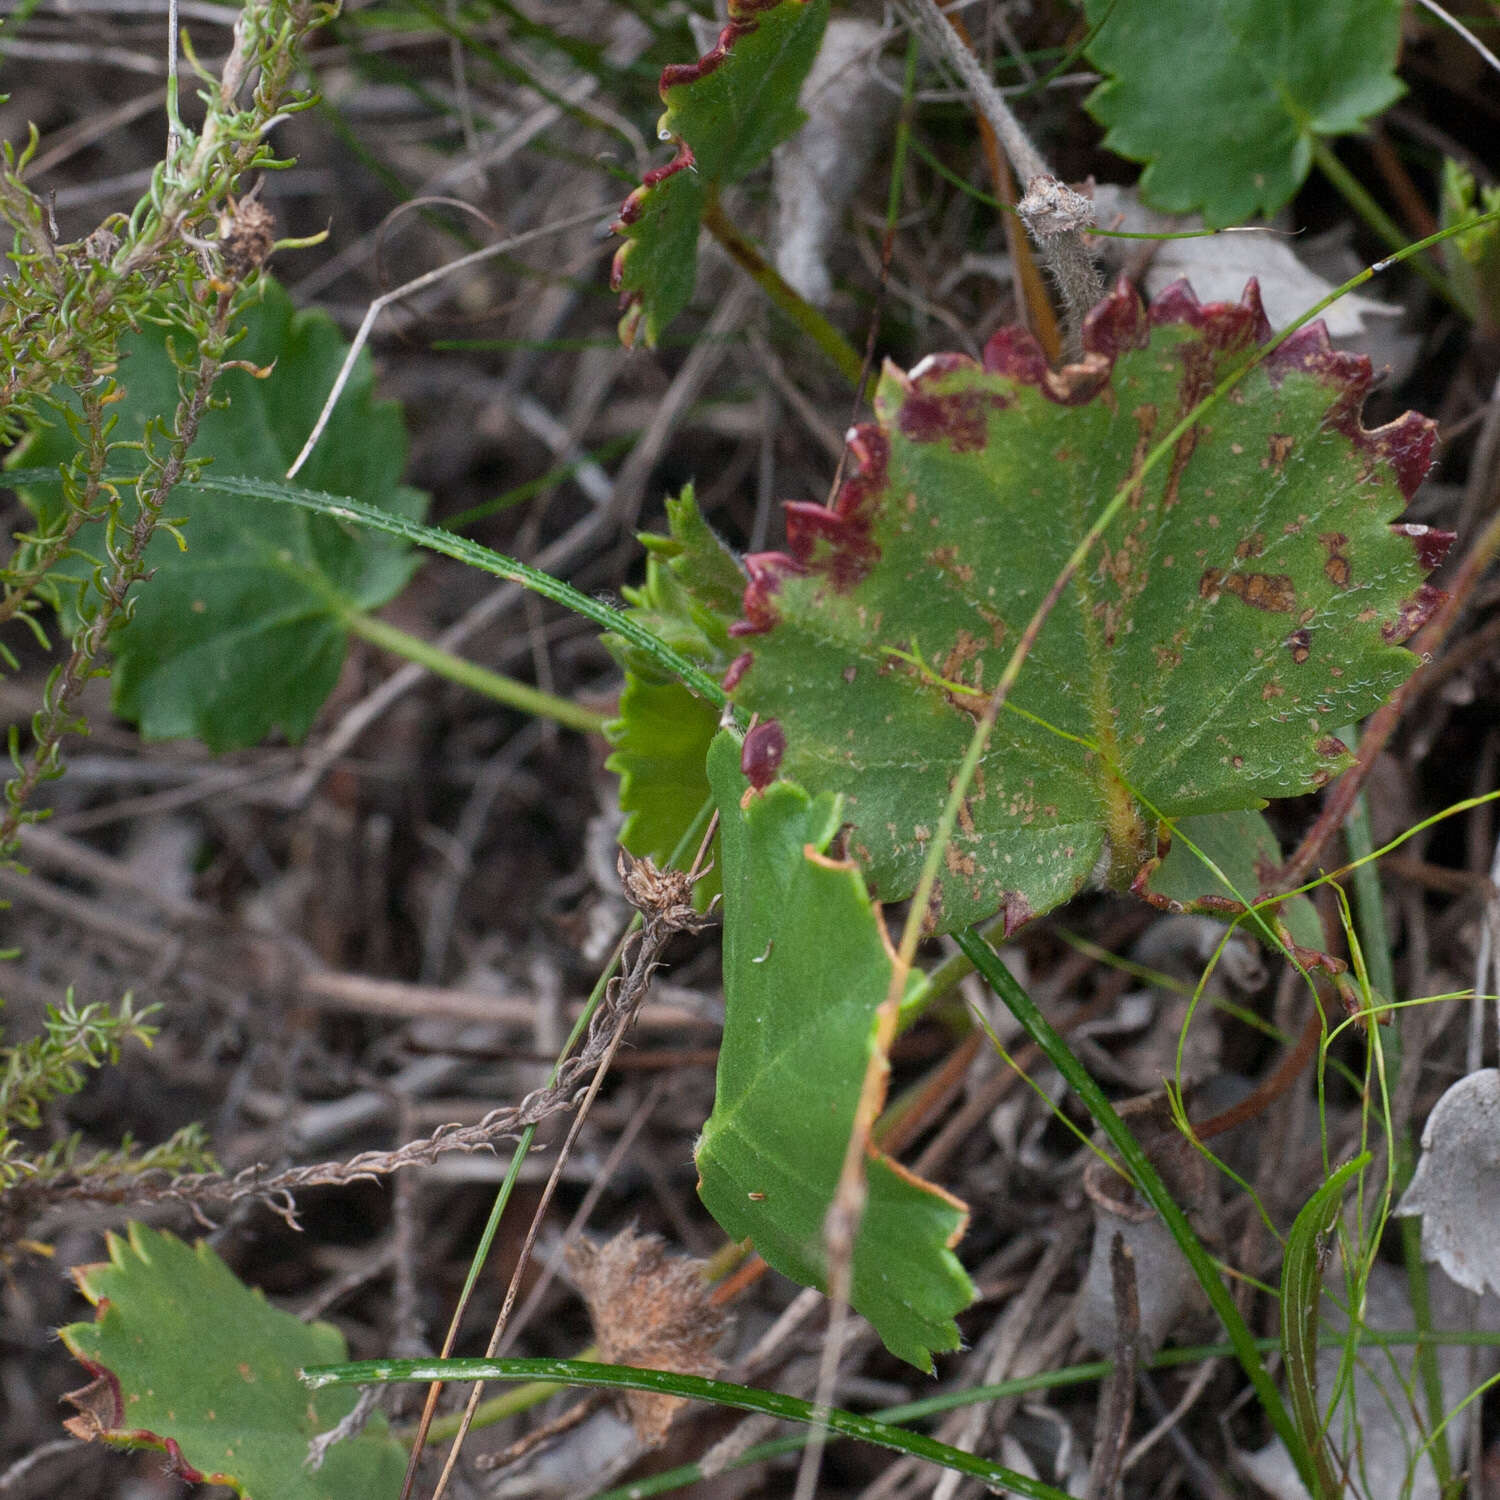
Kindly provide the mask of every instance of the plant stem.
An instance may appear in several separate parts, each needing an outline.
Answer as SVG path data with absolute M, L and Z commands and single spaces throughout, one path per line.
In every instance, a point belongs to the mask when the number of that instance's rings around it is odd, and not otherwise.
M 491 1210 L 444 1337 L 440 1357 L 448 1356 L 457 1340 L 461 1324 L 536 1134 L 535 1125 L 527 1127 L 514 1147 L 509 1168 Z M 592 1025 L 593 1019 L 605 998 L 606 988 L 621 961 L 627 936 L 636 930 L 641 920 L 638 913 L 632 919 L 603 973 L 599 976 L 549 1075 L 549 1087 L 556 1084 L 564 1061 Z M 401 1492 L 403 1499 L 411 1493 L 424 1446 L 432 1433 L 437 1402 L 441 1394 L 441 1382 L 432 1381 L 410 1445 L 411 1450 Z M 452 1432 L 444 1431 L 443 1438 L 457 1434 L 466 1421 L 464 1412 L 452 1413 Z
M 1343 828 L 1353 868 L 1351 879 L 1356 899 L 1356 925 L 1370 979 L 1381 998 L 1388 1002 L 1396 1000 L 1396 985 L 1378 870 L 1370 856 L 1374 848 L 1367 795 L 1361 790 Z M 1421 1254 L 1421 1222 L 1417 1216 L 1403 1216 L 1398 1223 L 1415 1327 L 1428 1334 L 1432 1325 L 1427 1269 Z M 1418 1344 L 1416 1359 L 1429 1421 L 1435 1431 L 1442 1425 L 1446 1407 L 1434 1345 L 1425 1341 Z M 1405 1189 L 1414 1169 L 1415 1155 L 1409 1121 L 1396 1121 L 1395 1158 L 1388 1166 L 1397 1193 Z M 1391 1091 L 1399 1097 L 1404 1013 L 1397 1013 L 1389 1040 L 1385 1042 Z M 1429 1448 L 1439 1493 L 1446 1493 L 1452 1477 L 1448 1443 L 1441 1438 Z M 1339 733 L 1346 743 L 1355 743 L 1358 730 L 1353 725 Z
M 1359 180 L 1346 168 L 1325 138 L 1316 135 L 1313 140 L 1314 159 L 1324 174 L 1355 211 L 1390 250 L 1400 250 L 1409 243 L 1409 238 L 1385 212 Z M 1471 316 L 1454 293 L 1444 276 L 1425 258 L 1417 257 L 1410 262 L 1413 268 L 1445 302 L 1467 319 Z
M 374 616 L 355 611 L 343 617 L 346 625 L 353 633 L 440 676 L 521 711 L 585 733 L 602 733 L 608 717 L 472 662 Z
M 1152 1163 L 1096 1083 L 977 930 L 971 927 L 958 933 L 955 940 L 1037 1046 L 1048 1057 L 1119 1152 L 1141 1193 L 1156 1209 L 1188 1261 L 1226 1331 L 1239 1362 L 1252 1383 L 1262 1407 L 1309 1490 L 1316 1492 L 1316 1468 L 1305 1440 L 1290 1415 L 1259 1354 L 1256 1343 L 1213 1262 Z
M 716 194 L 710 195 L 703 214 L 703 224 L 731 257 L 758 285 L 770 301 L 791 319 L 833 363 L 852 388 L 858 390 L 863 366 L 861 356 L 825 317 L 790 286 L 752 243 L 742 235 L 725 214 Z

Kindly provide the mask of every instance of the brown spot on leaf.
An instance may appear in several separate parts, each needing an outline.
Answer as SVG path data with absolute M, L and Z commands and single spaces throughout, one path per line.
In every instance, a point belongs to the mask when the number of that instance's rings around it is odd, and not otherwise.
M 1348 754 L 1348 748 L 1337 736 L 1329 735 L 1324 735 L 1317 740 L 1314 747 L 1317 754 L 1327 757 L 1336 757 Z
M 1310 656 L 1310 631 L 1304 627 L 1294 631 L 1286 638 L 1285 643 L 1291 653 L 1293 661 L 1298 664 L 1306 663 Z
M 951 874 L 973 877 L 977 867 L 973 856 L 963 853 L 950 843 L 944 852 L 945 865 Z
M 931 896 L 922 920 L 922 931 L 925 936 L 930 936 L 936 932 L 943 912 L 943 882 L 935 879 Z
M 1214 567 L 1207 568 L 1200 578 L 1198 590 L 1200 597 L 1216 600 L 1219 596 L 1220 588 L 1224 576 L 1221 569 Z
M 1325 575 L 1337 588 L 1344 588 L 1349 585 L 1352 575 L 1350 563 L 1343 549 L 1348 545 L 1348 537 L 1339 531 L 1319 534 L 1318 540 L 1328 554 L 1322 569 Z
M 961 681 L 964 667 L 980 655 L 982 648 L 980 643 L 967 629 L 959 629 L 955 643 L 944 657 L 941 669 L 941 676 L 951 681 Z
M 1264 684 L 1261 693 L 1262 701 L 1271 701 L 1285 694 L 1285 689 L 1278 681 L 1271 679 Z
M 1283 469 L 1294 445 L 1294 438 L 1289 434 L 1274 433 L 1269 436 L 1266 456 L 1262 460 L 1262 468 L 1278 473 Z
M 1289 613 L 1296 607 L 1296 594 L 1290 574 L 1232 573 L 1223 580 L 1223 587 L 1252 607 L 1270 612 Z
M 1243 538 L 1237 545 L 1235 549 L 1235 558 L 1242 561 L 1261 556 L 1265 549 L 1265 538 L 1263 533 L 1254 532 Z
M 946 545 L 933 550 L 929 558 L 935 568 L 953 577 L 964 586 L 972 586 L 975 576 L 975 571 L 972 565 L 959 562 L 960 550 L 956 545 Z
M 974 835 L 976 831 L 974 821 L 970 807 L 970 798 L 966 797 L 960 802 L 958 809 L 958 822 L 961 829 L 968 835 Z
M 1395 619 L 1384 624 L 1381 630 L 1382 639 L 1391 644 L 1400 644 L 1406 641 L 1422 627 L 1447 597 L 1446 592 L 1428 583 L 1423 583 L 1415 595 L 1403 601 L 1400 605 Z

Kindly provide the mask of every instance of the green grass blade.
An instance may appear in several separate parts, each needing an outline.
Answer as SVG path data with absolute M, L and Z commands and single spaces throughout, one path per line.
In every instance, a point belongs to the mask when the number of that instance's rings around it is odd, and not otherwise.
M 719 684 L 628 615 L 531 566 L 449 532 L 370 507 L 355 499 L 307 490 L 291 484 L 242 476 L 204 476 L 195 487 L 230 496 L 270 500 L 295 506 L 405 540 L 523 586 L 587 618 L 636 645 L 661 667 L 697 694 L 720 706 L 727 698 Z
M 1346 1183 L 1372 1160 L 1368 1151 L 1334 1172 L 1300 1211 L 1288 1237 L 1283 1264 L 1281 1310 L 1289 1396 L 1300 1432 L 1315 1465 L 1316 1483 L 1309 1487 L 1319 1500 L 1333 1500 L 1342 1492 L 1324 1443 L 1322 1418 L 1318 1408 L 1316 1356 L 1323 1265 L 1328 1235 L 1337 1218 Z
M 1315 1468 L 1310 1450 L 1263 1363 L 1254 1340 L 1213 1261 L 1156 1170 L 1105 1095 L 982 936 L 972 927 L 956 934 L 957 944 L 1003 1001 L 1031 1039 L 1059 1071 L 1115 1147 L 1143 1195 L 1158 1212 L 1189 1263 L 1227 1333 L 1238 1360 L 1252 1384 L 1265 1413 L 1285 1445 L 1308 1489 L 1315 1484 Z
M 831 1431 L 927 1461 L 1032 1500 L 1071 1500 L 1066 1492 L 995 1463 L 915 1433 L 852 1412 L 826 1408 L 782 1393 L 672 1372 L 556 1359 L 377 1360 L 311 1367 L 300 1372 L 305 1383 L 315 1391 L 333 1385 L 450 1381 L 553 1380 L 575 1386 L 612 1390 L 638 1390 L 703 1401 L 809 1425 L 826 1425 Z

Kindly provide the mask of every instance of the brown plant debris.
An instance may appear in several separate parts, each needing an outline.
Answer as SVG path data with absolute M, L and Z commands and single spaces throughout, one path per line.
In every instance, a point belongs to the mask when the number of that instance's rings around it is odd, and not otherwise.
M 391 1151 L 366 1151 L 351 1158 L 272 1171 L 258 1163 L 232 1175 L 208 1173 L 168 1177 L 164 1174 L 90 1176 L 38 1185 L 22 1183 L 0 1198 L 7 1214 L 20 1221 L 47 1205 L 63 1201 L 134 1203 L 184 1202 L 198 1212 L 248 1199 L 260 1199 L 295 1226 L 294 1191 L 375 1179 L 407 1166 L 426 1165 L 448 1152 L 486 1150 L 549 1118 L 572 1109 L 581 1083 L 605 1058 L 617 1033 L 630 1025 L 642 1004 L 667 942 L 677 931 L 700 931 L 714 920 L 692 908 L 693 878 L 681 872 L 658 869 L 649 858 L 638 859 L 621 850 L 618 866 L 627 899 L 642 913 L 643 925 L 624 940 L 620 973 L 610 980 L 581 1048 L 561 1064 L 553 1082 L 526 1095 L 519 1104 L 493 1110 L 474 1126 L 448 1125 Z
M 723 1367 L 714 1351 L 728 1325 L 728 1314 L 712 1304 L 701 1260 L 669 1254 L 660 1238 L 627 1228 L 604 1243 L 578 1239 L 564 1252 L 568 1271 L 588 1307 L 602 1362 L 712 1377 Z M 650 1448 L 660 1446 L 684 1398 L 656 1392 L 627 1391 L 621 1397 L 639 1440 Z

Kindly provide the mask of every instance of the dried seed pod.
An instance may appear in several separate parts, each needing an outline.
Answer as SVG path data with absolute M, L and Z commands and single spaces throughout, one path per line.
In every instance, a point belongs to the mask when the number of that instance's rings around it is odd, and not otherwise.
M 710 1288 L 703 1278 L 703 1261 L 669 1254 L 660 1238 L 627 1228 L 605 1242 L 576 1241 L 565 1250 L 566 1268 L 588 1307 L 602 1361 L 711 1377 L 723 1367 L 714 1351 L 729 1323 L 728 1315 L 710 1301 Z M 659 1446 L 684 1398 L 659 1393 L 630 1391 L 622 1399 L 638 1438 L 649 1447 Z

